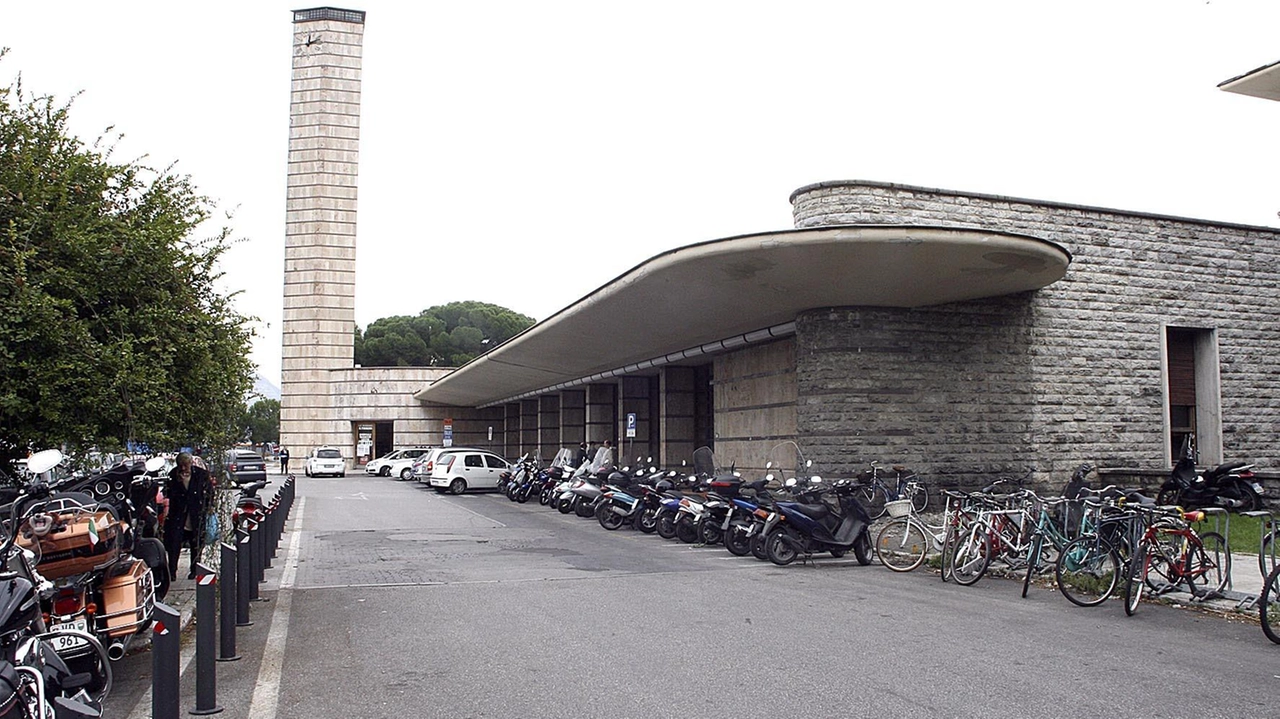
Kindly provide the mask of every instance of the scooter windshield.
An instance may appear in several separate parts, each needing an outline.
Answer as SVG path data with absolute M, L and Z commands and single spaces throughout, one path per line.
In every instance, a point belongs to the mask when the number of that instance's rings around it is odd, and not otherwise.
M 693 469 L 695 475 L 708 477 L 716 474 L 717 466 L 713 450 L 709 447 L 704 446 L 695 450 L 693 454 Z

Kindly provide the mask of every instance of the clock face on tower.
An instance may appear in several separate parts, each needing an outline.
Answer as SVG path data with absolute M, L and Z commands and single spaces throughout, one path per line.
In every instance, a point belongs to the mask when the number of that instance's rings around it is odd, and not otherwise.
M 322 43 L 322 36 L 318 33 L 299 33 L 295 35 L 295 43 L 294 47 L 295 55 L 309 55 L 320 51 Z

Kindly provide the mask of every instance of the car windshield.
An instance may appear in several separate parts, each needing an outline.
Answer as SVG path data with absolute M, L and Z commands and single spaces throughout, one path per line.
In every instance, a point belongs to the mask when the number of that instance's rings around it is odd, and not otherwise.
M 337 459 L 341 458 L 340 450 L 334 449 L 322 449 L 317 451 L 317 458 L 324 459 Z

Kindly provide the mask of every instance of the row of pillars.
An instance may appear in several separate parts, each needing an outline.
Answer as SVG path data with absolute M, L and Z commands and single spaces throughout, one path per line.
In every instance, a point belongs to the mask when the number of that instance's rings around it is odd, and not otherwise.
M 296 494 L 296 478 L 291 474 L 258 519 L 245 519 L 235 533 L 235 544 L 221 543 L 218 571 L 197 563 L 196 611 L 196 699 L 191 714 L 200 715 L 216 714 L 223 711 L 216 698 L 217 662 L 237 661 L 241 658 L 236 649 L 237 628 L 252 626 L 251 614 L 253 602 L 268 601 L 260 595 L 259 585 L 265 581 L 265 570 L 272 567 Z M 180 716 L 180 613 L 168 605 L 156 602 L 152 632 L 153 658 L 152 719 L 175 719 Z
M 583 441 L 596 448 L 607 440 L 616 448 L 615 456 L 621 464 L 638 457 L 651 457 L 663 465 L 675 465 L 690 458 L 694 449 L 713 442 L 710 379 L 710 367 L 662 367 L 656 375 L 623 377 L 613 382 L 595 384 L 502 405 L 503 444 L 495 449 L 506 456 L 518 456 L 527 453 L 550 460 L 561 447 L 575 451 Z

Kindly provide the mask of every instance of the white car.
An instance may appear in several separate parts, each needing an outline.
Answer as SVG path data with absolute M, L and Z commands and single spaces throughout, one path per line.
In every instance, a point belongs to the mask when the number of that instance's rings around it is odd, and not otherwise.
M 327 446 L 323 446 L 315 449 L 307 459 L 304 471 L 306 476 L 312 477 L 324 474 L 340 477 L 345 477 L 346 464 L 338 448 Z
M 442 455 L 450 452 L 466 450 L 473 451 L 483 451 L 478 449 L 463 447 L 437 447 L 431 449 L 416 459 L 412 465 L 413 477 L 419 481 L 429 482 L 437 459 Z
M 408 478 L 399 471 L 402 465 L 406 464 L 403 460 L 408 460 L 407 465 L 411 467 L 412 461 L 431 450 L 427 447 L 415 447 L 395 450 L 366 464 L 365 471 L 369 475 L 388 476 L 399 476 L 404 479 Z
M 460 494 L 469 489 L 495 489 L 501 473 L 510 471 L 511 465 L 504 459 L 488 451 L 461 449 L 447 451 L 436 458 L 429 482 L 432 487 L 441 492 L 448 491 L 453 494 Z

